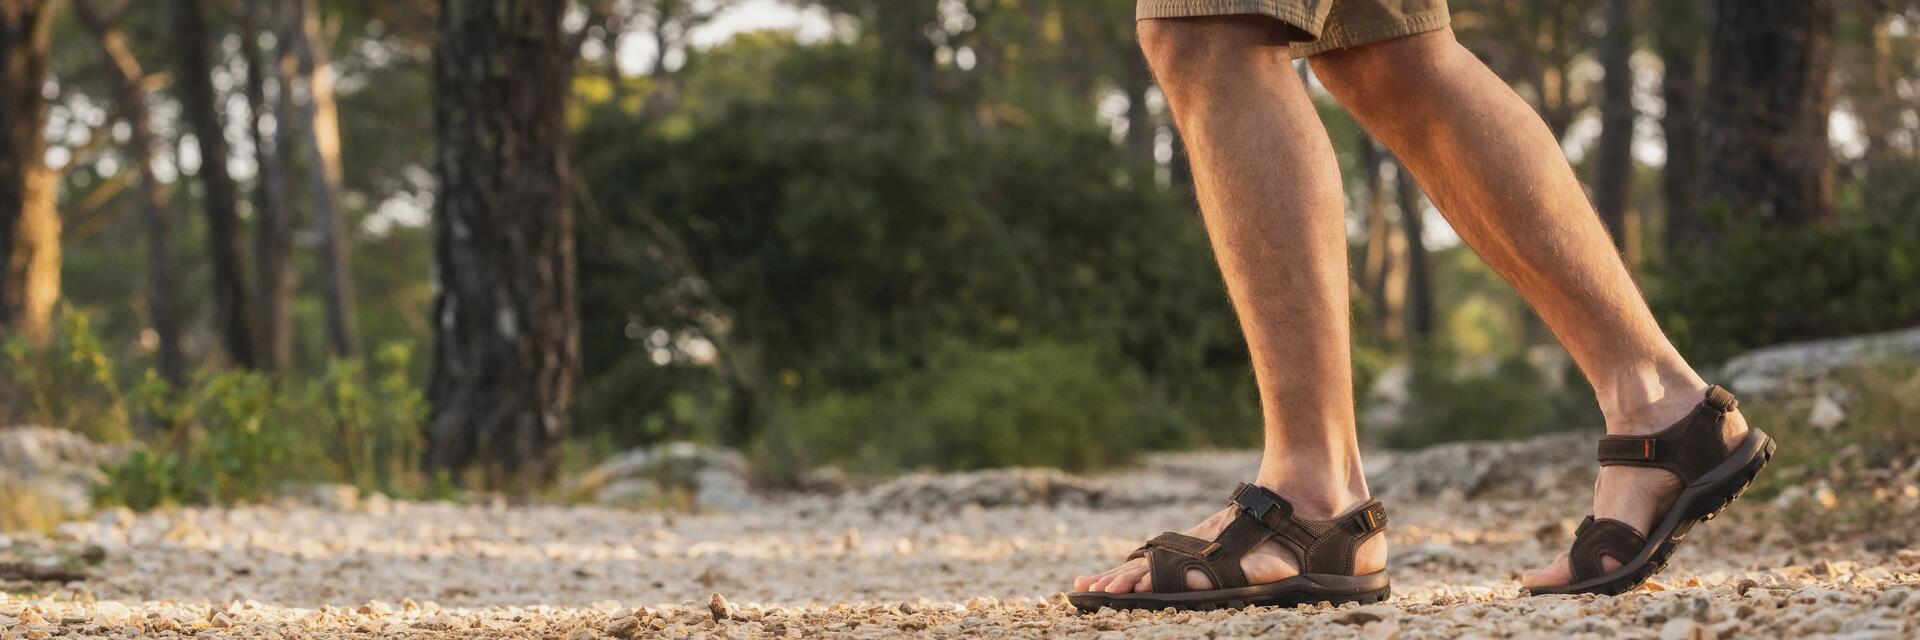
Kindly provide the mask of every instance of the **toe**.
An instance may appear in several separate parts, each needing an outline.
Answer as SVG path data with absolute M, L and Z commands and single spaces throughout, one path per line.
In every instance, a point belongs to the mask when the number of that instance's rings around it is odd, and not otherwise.
M 1148 593 L 1152 591 L 1151 578 L 1150 572 L 1142 574 L 1133 586 L 1132 591 L 1139 593 Z
M 1563 586 L 1570 583 L 1572 579 L 1568 555 L 1563 552 L 1556 557 L 1550 564 L 1545 567 L 1524 572 L 1521 578 L 1522 586 L 1530 588 Z
M 1130 563 L 1119 568 L 1108 582 L 1100 590 L 1116 594 L 1134 592 L 1142 579 L 1148 572 L 1144 563 L 1137 565 Z
M 1074 579 L 1073 586 L 1073 591 L 1078 592 L 1084 592 L 1089 591 L 1092 584 L 1098 576 L 1078 576 Z
M 1105 592 L 1107 585 L 1115 578 L 1112 571 L 1097 576 L 1088 586 L 1086 590 L 1092 592 Z

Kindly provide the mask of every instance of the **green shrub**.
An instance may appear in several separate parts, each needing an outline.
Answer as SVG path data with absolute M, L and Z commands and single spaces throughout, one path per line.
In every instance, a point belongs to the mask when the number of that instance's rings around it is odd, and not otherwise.
M 1086 347 L 1054 343 L 988 350 L 953 344 L 940 349 L 923 373 L 897 378 L 861 394 L 831 394 L 782 412 L 777 429 L 762 437 L 757 454 L 768 467 L 792 469 L 815 464 L 837 463 L 858 473 L 876 474 L 915 469 L 969 469 L 1004 466 L 1051 466 L 1076 470 L 1121 464 L 1139 451 L 1182 444 L 1188 431 L 1132 370 L 1111 366 Z
M 422 427 L 426 415 L 424 399 L 407 377 L 410 353 L 403 345 L 388 345 L 377 352 L 378 371 L 370 375 L 357 361 L 336 361 L 321 377 L 297 383 L 278 383 L 265 375 L 239 371 L 223 372 L 196 381 L 169 395 L 163 385 L 145 385 L 148 410 L 162 423 L 174 425 L 124 461 L 107 469 L 107 481 L 96 489 L 96 502 L 144 509 L 167 504 L 228 503 L 263 500 L 294 484 L 321 482 L 350 484 L 363 491 L 405 495 L 421 494 L 432 489 L 419 472 Z
M 108 353 L 85 312 L 62 310 L 57 337 L 42 348 L 12 340 L 0 346 L 6 367 L 0 367 L 0 422 L 35 424 L 76 431 L 106 442 L 133 440 L 134 453 L 106 470 L 106 480 L 96 490 L 96 503 L 146 508 L 167 504 L 227 503 L 268 498 L 293 483 L 324 482 L 350 484 L 364 491 L 404 495 L 444 495 L 447 482 L 431 482 L 418 472 L 428 406 L 411 378 L 411 350 L 404 344 L 389 344 L 377 350 L 371 370 L 356 361 L 334 361 L 317 377 L 282 381 L 250 371 L 203 372 L 174 389 L 151 370 L 130 376 L 126 357 Z
M 1909 216 L 1891 216 L 1824 228 L 1787 230 L 1755 228 L 1728 231 L 1712 249 L 1676 255 L 1655 289 L 1654 302 L 1670 335 L 1685 354 L 1700 363 L 1718 361 L 1755 347 L 1794 341 L 1888 330 L 1920 324 L 1920 225 Z
M 104 442 L 128 440 L 136 431 L 134 404 L 122 389 L 119 369 L 94 330 L 88 314 L 63 309 L 58 318 L 56 334 L 47 346 L 36 348 L 16 338 L 0 345 L 5 367 L 0 365 L 0 424 L 33 424 L 72 430 Z
M 1787 487 L 1821 479 L 1844 485 L 1867 480 L 1879 470 L 1906 468 L 1920 451 L 1920 431 L 1912 427 L 1920 421 L 1920 361 L 1884 361 L 1839 374 L 1830 383 L 1835 394 L 1843 397 L 1845 419 L 1830 428 L 1815 427 L 1807 422 L 1815 401 L 1813 396 L 1766 402 L 1751 402 L 1741 405 L 1750 425 L 1768 432 L 1779 444 L 1772 467 L 1761 476 L 1754 489 L 1758 496 L 1768 497 Z
M 42 493 L 20 485 L 21 481 L 0 469 L 0 532 L 26 531 L 51 532 L 59 523 L 76 514 L 67 513 L 68 507 Z M 6 551 L 5 546 L 0 546 L 0 552 Z
M 1382 443 L 1396 448 L 1417 448 L 1450 441 L 1507 439 L 1582 428 L 1600 429 L 1605 424 L 1590 389 L 1576 372 L 1566 376 L 1567 386 L 1555 390 L 1533 364 L 1520 357 L 1501 358 L 1489 372 L 1464 371 L 1453 358 L 1437 351 L 1417 359 L 1409 385 L 1409 400 L 1403 421 L 1383 434 Z

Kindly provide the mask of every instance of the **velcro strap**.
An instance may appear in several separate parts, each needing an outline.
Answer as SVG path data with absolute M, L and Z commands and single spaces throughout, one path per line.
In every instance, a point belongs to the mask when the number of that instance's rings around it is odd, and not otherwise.
M 1142 547 L 1142 551 L 1153 548 L 1166 549 L 1188 557 L 1203 558 L 1209 557 L 1212 553 L 1220 547 L 1218 543 L 1174 532 L 1167 532 L 1158 536 Z
M 1704 404 L 1724 414 L 1736 410 L 1738 406 L 1738 401 L 1732 393 L 1726 389 L 1717 385 L 1712 385 L 1705 395 Z
M 1667 450 L 1657 438 L 1625 436 L 1606 436 L 1599 441 L 1597 449 L 1597 458 L 1602 465 L 1613 463 L 1657 462 L 1663 460 Z
M 1293 511 L 1291 505 L 1278 495 L 1256 485 L 1241 482 L 1230 501 L 1254 518 L 1266 524 L 1271 528 L 1276 528 L 1288 520 Z

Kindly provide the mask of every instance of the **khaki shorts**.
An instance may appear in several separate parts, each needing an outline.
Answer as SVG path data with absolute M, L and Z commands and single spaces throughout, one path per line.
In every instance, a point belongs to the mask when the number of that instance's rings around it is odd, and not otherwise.
M 1326 51 L 1357 46 L 1442 29 L 1450 23 L 1446 0 L 1137 0 L 1136 11 L 1138 19 L 1252 14 L 1273 17 L 1286 25 L 1293 58 L 1299 58 Z

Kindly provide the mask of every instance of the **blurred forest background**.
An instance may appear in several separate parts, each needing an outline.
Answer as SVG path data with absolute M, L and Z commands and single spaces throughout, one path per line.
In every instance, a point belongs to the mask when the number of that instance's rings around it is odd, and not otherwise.
M 129 448 L 96 492 L 99 502 L 139 506 L 260 499 L 292 481 L 338 482 L 397 495 L 446 495 L 463 485 L 530 494 L 617 451 L 683 439 L 743 450 L 770 484 L 829 463 L 859 474 L 1008 465 L 1110 467 L 1145 449 L 1253 446 L 1260 431 L 1247 359 L 1197 217 L 1181 143 L 1134 41 L 1132 2 L 1047 0 L 0 0 L 0 424 L 53 426 Z M 1452 1 L 1457 36 L 1532 103 L 1560 139 L 1669 331 L 1694 363 L 1709 367 L 1757 346 L 1920 326 L 1920 2 L 1905 0 Z M 1599 426 L 1589 390 L 1527 307 L 1461 244 L 1392 159 L 1315 87 L 1347 184 L 1363 437 L 1391 447 Z

